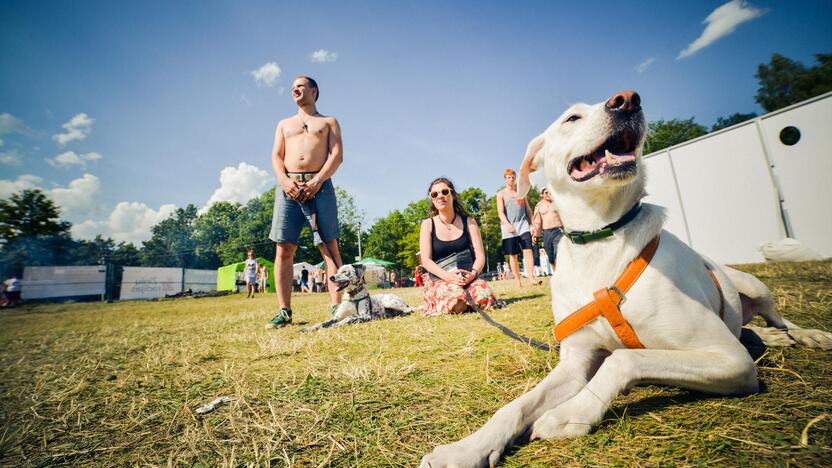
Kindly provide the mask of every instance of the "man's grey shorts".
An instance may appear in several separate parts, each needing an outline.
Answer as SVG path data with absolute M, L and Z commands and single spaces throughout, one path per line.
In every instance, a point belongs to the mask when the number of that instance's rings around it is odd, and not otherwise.
M 312 212 L 316 213 L 318 232 L 314 234 L 314 244 L 318 246 L 322 241 L 330 241 L 339 237 L 339 229 L 337 215 L 337 205 L 334 187 L 330 179 L 322 183 L 322 187 L 314 198 L 304 203 L 291 199 L 282 189 L 279 184 L 276 188 L 275 201 L 271 231 L 269 236 L 271 240 L 277 243 L 287 243 L 298 244 L 301 230 L 304 224 L 309 222 Z
M 552 264 L 556 263 L 557 250 L 557 246 L 563 236 L 561 228 L 543 229 L 543 245 L 547 254 L 550 263 Z

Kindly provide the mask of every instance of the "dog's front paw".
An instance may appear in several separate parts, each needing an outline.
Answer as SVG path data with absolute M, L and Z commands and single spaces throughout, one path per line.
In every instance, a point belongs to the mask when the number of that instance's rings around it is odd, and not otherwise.
M 589 434 L 595 425 L 601 420 L 606 409 L 597 399 L 589 399 L 583 394 L 587 392 L 581 392 L 573 398 L 550 410 L 543 414 L 532 426 L 531 439 L 552 439 L 580 437 Z
M 442 445 L 437 447 L 430 453 L 423 457 L 420 464 L 420 468 L 474 468 L 489 467 L 493 468 L 499 460 L 500 453 L 497 449 L 481 448 L 477 448 L 463 442 L 458 442 L 454 444 Z
M 817 329 L 792 329 L 788 330 L 789 337 L 791 337 L 798 343 L 809 348 L 819 348 L 825 350 L 832 350 L 832 333 Z

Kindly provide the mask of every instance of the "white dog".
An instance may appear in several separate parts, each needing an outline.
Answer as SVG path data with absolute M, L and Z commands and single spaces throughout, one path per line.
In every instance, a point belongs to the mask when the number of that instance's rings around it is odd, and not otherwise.
M 332 282 L 337 283 L 337 291 L 345 290 L 342 300 L 331 319 L 311 327 L 304 331 L 311 331 L 323 328 L 334 327 L 355 323 L 385 318 L 409 315 L 413 310 L 404 300 L 393 294 L 370 295 L 364 280 L 365 266 L 361 264 L 345 264 L 338 269 L 335 275 L 330 278 Z
M 813 347 L 832 349 L 832 333 L 802 329 L 783 319 L 775 308 L 770 292 L 756 277 L 709 262 L 663 228 L 664 212 L 661 207 L 639 203 L 645 194 L 645 176 L 641 158 L 646 126 L 637 93 L 622 91 L 604 103 L 574 105 L 530 143 L 520 171 L 520 192 L 522 197 L 529 189 L 529 173 L 542 166 L 565 228 L 574 237 L 561 239 L 558 249 L 558 269 L 551 282 L 554 317 L 562 338 L 559 365 L 532 390 L 500 409 L 481 429 L 456 443 L 440 446 L 422 459 L 422 466 L 441 467 L 493 466 L 514 441 L 525 436 L 535 439 L 576 437 L 589 433 L 602 419 L 616 396 L 641 383 L 665 384 L 721 395 L 757 393 L 758 383 L 755 363 L 738 339 L 742 325 L 759 313 L 771 328 L 757 330 L 766 344 L 798 343 Z M 656 239 L 658 248 L 641 273 L 636 270 L 632 289 L 620 291 L 620 277 L 633 259 L 651 256 L 643 250 Z M 580 309 L 594 311 L 586 321 L 571 315 Z

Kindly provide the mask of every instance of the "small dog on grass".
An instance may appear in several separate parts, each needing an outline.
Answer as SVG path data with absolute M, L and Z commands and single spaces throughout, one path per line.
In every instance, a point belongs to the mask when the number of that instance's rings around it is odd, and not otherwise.
M 345 264 L 338 269 L 335 275 L 329 279 L 337 284 L 337 291 L 344 291 L 342 300 L 331 319 L 311 327 L 303 331 L 311 331 L 380 319 L 410 315 L 413 310 L 406 302 L 397 296 L 389 293 L 374 295 L 370 295 L 364 280 L 365 266 L 361 264 Z
M 777 313 L 770 290 L 755 277 L 707 260 L 662 227 L 665 216 L 662 207 L 640 203 L 645 194 L 645 171 L 641 161 L 646 127 L 640 97 L 633 91 L 624 91 L 596 105 L 575 104 L 530 143 L 520 171 L 519 192 L 523 197 L 529 189 L 529 174 L 541 165 L 564 226 L 564 237 L 558 245 L 558 268 L 551 281 L 555 334 L 560 342 L 560 363 L 535 388 L 500 409 L 481 429 L 453 444 L 439 446 L 421 460 L 423 468 L 493 466 L 517 439 L 571 438 L 587 434 L 602 421 L 615 397 L 642 383 L 670 385 L 718 395 L 750 394 L 759 391 L 756 364 L 738 338 L 742 329 L 756 314 L 763 317 L 769 327 L 753 329 L 767 345 L 799 344 L 813 348 L 832 349 L 832 333 L 797 327 Z

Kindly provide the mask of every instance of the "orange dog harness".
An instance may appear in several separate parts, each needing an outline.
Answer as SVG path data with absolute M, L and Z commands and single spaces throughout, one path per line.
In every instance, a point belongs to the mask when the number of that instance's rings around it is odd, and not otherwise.
M 555 338 L 560 341 L 591 322 L 600 316 L 604 316 L 624 345 L 631 349 L 643 349 L 644 347 L 632 327 L 623 316 L 619 307 L 624 301 L 628 291 L 646 268 L 656 251 L 659 244 L 659 236 L 649 242 L 634 260 L 628 265 L 612 287 L 598 290 L 594 294 L 595 300 L 584 306 L 571 314 L 555 326 L 554 331 Z M 708 270 L 720 294 L 720 319 L 724 317 L 724 298 L 721 287 L 714 273 L 706 264 Z

